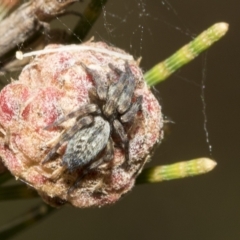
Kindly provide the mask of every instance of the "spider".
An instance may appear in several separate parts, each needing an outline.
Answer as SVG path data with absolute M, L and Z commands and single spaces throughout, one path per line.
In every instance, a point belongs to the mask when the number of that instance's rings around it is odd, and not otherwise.
M 129 144 L 128 135 L 125 129 L 125 125 L 131 125 L 137 112 L 141 109 L 141 107 L 143 96 L 138 96 L 133 103 L 133 98 L 135 87 L 135 78 L 127 61 L 125 64 L 125 71 L 122 71 L 111 64 L 109 64 L 109 68 L 117 75 L 118 81 L 114 82 L 104 83 L 97 71 L 89 68 L 82 63 L 80 63 L 84 70 L 92 77 L 95 87 L 90 92 L 90 100 L 92 97 L 94 103 L 90 103 L 80 107 L 66 116 L 57 120 L 52 124 L 45 128 L 48 129 L 58 126 L 63 122 L 71 118 L 76 118 L 76 124 L 64 133 L 57 144 L 51 149 L 42 163 L 44 164 L 50 161 L 56 153 L 60 146 L 65 142 L 69 141 L 65 152 L 62 159 L 62 164 L 71 172 L 72 172 L 78 169 L 83 169 L 81 175 L 78 180 L 87 175 L 89 171 L 96 168 L 102 164 L 110 161 L 113 159 L 114 149 L 115 146 L 122 148 L 125 154 L 125 165 L 129 165 Z

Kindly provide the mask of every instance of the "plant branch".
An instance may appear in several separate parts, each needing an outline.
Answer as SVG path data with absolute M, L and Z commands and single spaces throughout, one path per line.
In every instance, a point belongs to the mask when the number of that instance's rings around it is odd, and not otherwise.
M 84 11 L 82 15 L 82 19 L 79 21 L 74 30 L 74 34 L 72 36 L 72 41 L 78 43 L 80 38 L 80 40 L 83 40 L 84 39 L 100 15 L 102 11 L 103 6 L 107 3 L 107 0 L 92 0 Z
M 159 63 L 153 67 L 145 73 L 144 77 L 149 86 L 153 86 L 166 79 L 177 70 L 186 64 L 190 62 L 196 58 L 199 54 L 207 49 L 214 43 L 220 39 L 225 35 L 228 30 L 228 24 L 223 22 L 215 24 L 203 32 L 199 35 L 192 41 L 188 44 L 184 46 L 172 55 L 162 62 Z
M 6 224 L 0 227 L 0 239 L 8 239 L 15 235 L 19 232 L 38 222 L 42 219 L 46 217 L 51 213 L 53 213 L 54 210 L 55 209 L 45 204 L 41 204 L 31 209 L 27 212 L 18 217 Z
M 15 48 L 27 41 L 35 36 L 35 34 L 46 30 L 48 27 L 47 23 L 54 19 L 57 15 L 62 14 L 69 5 L 77 0 L 69 0 L 61 2 L 57 1 L 49 0 L 39 0 L 37 1 L 33 0 L 23 4 L 11 14 L 11 15 L 0 22 L 0 58 L 1 58 L 10 51 Z

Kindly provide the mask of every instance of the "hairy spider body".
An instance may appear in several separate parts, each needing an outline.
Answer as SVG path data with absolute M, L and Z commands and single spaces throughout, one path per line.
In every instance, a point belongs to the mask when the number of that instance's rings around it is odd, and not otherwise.
M 110 132 L 110 126 L 108 122 L 98 115 L 94 120 L 90 127 L 86 127 L 76 132 L 76 134 L 72 137 L 67 146 L 66 152 L 63 156 L 63 164 L 67 166 L 67 167 L 71 172 L 78 168 L 86 165 L 90 163 L 98 154 L 100 152 L 105 148 L 109 140 Z
M 53 156 L 61 145 L 68 140 L 68 142 L 66 150 L 62 160 L 63 165 L 71 172 L 82 168 L 82 173 L 81 178 L 91 170 L 97 167 L 103 163 L 113 159 L 113 145 L 121 147 L 125 154 L 125 162 L 128 163 L 129 157 L 129 140 L 123 124 L 132 122 L 135 116 L 140 109 L 142 101 L 142 96 L 137 97 L 133 104 L 133 95 L 135 88 L 135 79 L 127 61 L 125 64 L 125 71 L 122 71 L 112 65 L 109 65 L 110 71 L 113 71 L 117 76 L 118 80 L 113 82 L 110 79 L 107 85 L 103 82 L 96 71 L 81 63 L 81 65 L 90 76 L 95 84 L 95 89 L 91 89 L 97 94 L 95 102 L 100 100 L 104 102 L 100 106 L 90 103 L 83 106 L 64 117 L 59 119 L 46 128 L 56 126 L 72 117 L 76 118 L 76 124 L 68 130 L 62 135 L 60 140 L 48 154 L 43 163 L 50 161 Z M 104 155 L 100 153 L 104 151 Z

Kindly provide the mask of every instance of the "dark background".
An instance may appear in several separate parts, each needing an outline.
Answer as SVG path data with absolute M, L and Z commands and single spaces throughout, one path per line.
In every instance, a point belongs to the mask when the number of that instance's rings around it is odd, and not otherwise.
M 88 38 L 93 35 L 99 40 L 104 40 L 128 51 L 137 57 L 142 56 L 143 60 L 141 66 L 145 71 L 156 63 L 166 58 L 183 45 L 190 41 L 192 37 L 217 22 L 224 21 L 230 23 L 230 29 L 226 36 L 207 52 L 207 56 L 203 55 L 179 71 L 162 84 L 157 86 L 159 98 L 165 115 L 176 123 L 170 126 L 170 131 L 154 156 L 150 165 L 156 165 L 167 164 L 186 159 L 204 156 L 214 158 L 218 164 L 215 170 L 203 176 L 149 185 L 136 186 L 133 191 L 113 206 L 96 209 L 76 209 L 69 206 L 57 211 L 46 219 L 13 238 L 14 240 L 31 239 L 83 239 L 87 240 L 102 239 L 107 240 L 116 239 L 160 239 L 181 240 L 179 239 L 212 240 L 240 239 L 240 161 L 239 138 L 240 130 L 239 126 L 240 54 L 239 42 L 240 38 L 240 1 L 234 0 L 191 0 L 177 1 L 171 0 L 167 2 L 158 0 L 146 1 L 146 11 L 150 15 L 141 17 L 143 8 L 137 5 L 143 1 L 127 0 L 122 1 L 110 0 L 106 7 L 106 18 L 100 18 L 93 28 Z M 37 204 L 40 200 L 22 200 L 0 203 L 0 224 L 4 223 Z M 212 152 L 211 156 L 204 129 L 203 106 L 201 100 L 201 85 L 203 70 L 206 71 L 205 101 L 206 105 L 207 125 Z M 76 17 L 68 17 L 68 19 L 63 18 L 60 20 L 70 26 L 67 21 L 76 21 Z M 143 26 L 143 35 L 139 29 L 138 25 Z M 79 3 L 78 7 L 81 12 L 83 5 Z

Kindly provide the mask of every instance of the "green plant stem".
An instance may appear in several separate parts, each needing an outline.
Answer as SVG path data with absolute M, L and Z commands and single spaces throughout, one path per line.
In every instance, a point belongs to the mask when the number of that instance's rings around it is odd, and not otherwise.
M 215 42 L 222 38 L 226 33 L 228 29 L 228 23 L 217 23 L 212 26 L 203 32 L 192 41 L 188 44 L 184 46 L 171 56 L 162 62 L 159 63 L 152 68 L 143 75 L 148 85 L 151 86 L 155 85 L 160 82 L 166 79 L 173 73 L 184 65 L 188 63 L 194 59 L 202 52 L 207 49 Z
M 149 183 L 156 183 L 168 180 L 170 180 L 182 178 L 199 175 L 210 171 L 216 166 L 216 162 L 210 159 L 206 158 L 200 158 L 191 160 L 187 161 L 179 162 L 173 164 L 162 166 L 157 166 L 145 169 L 141 173 L 136 180 L 136 184 Z

